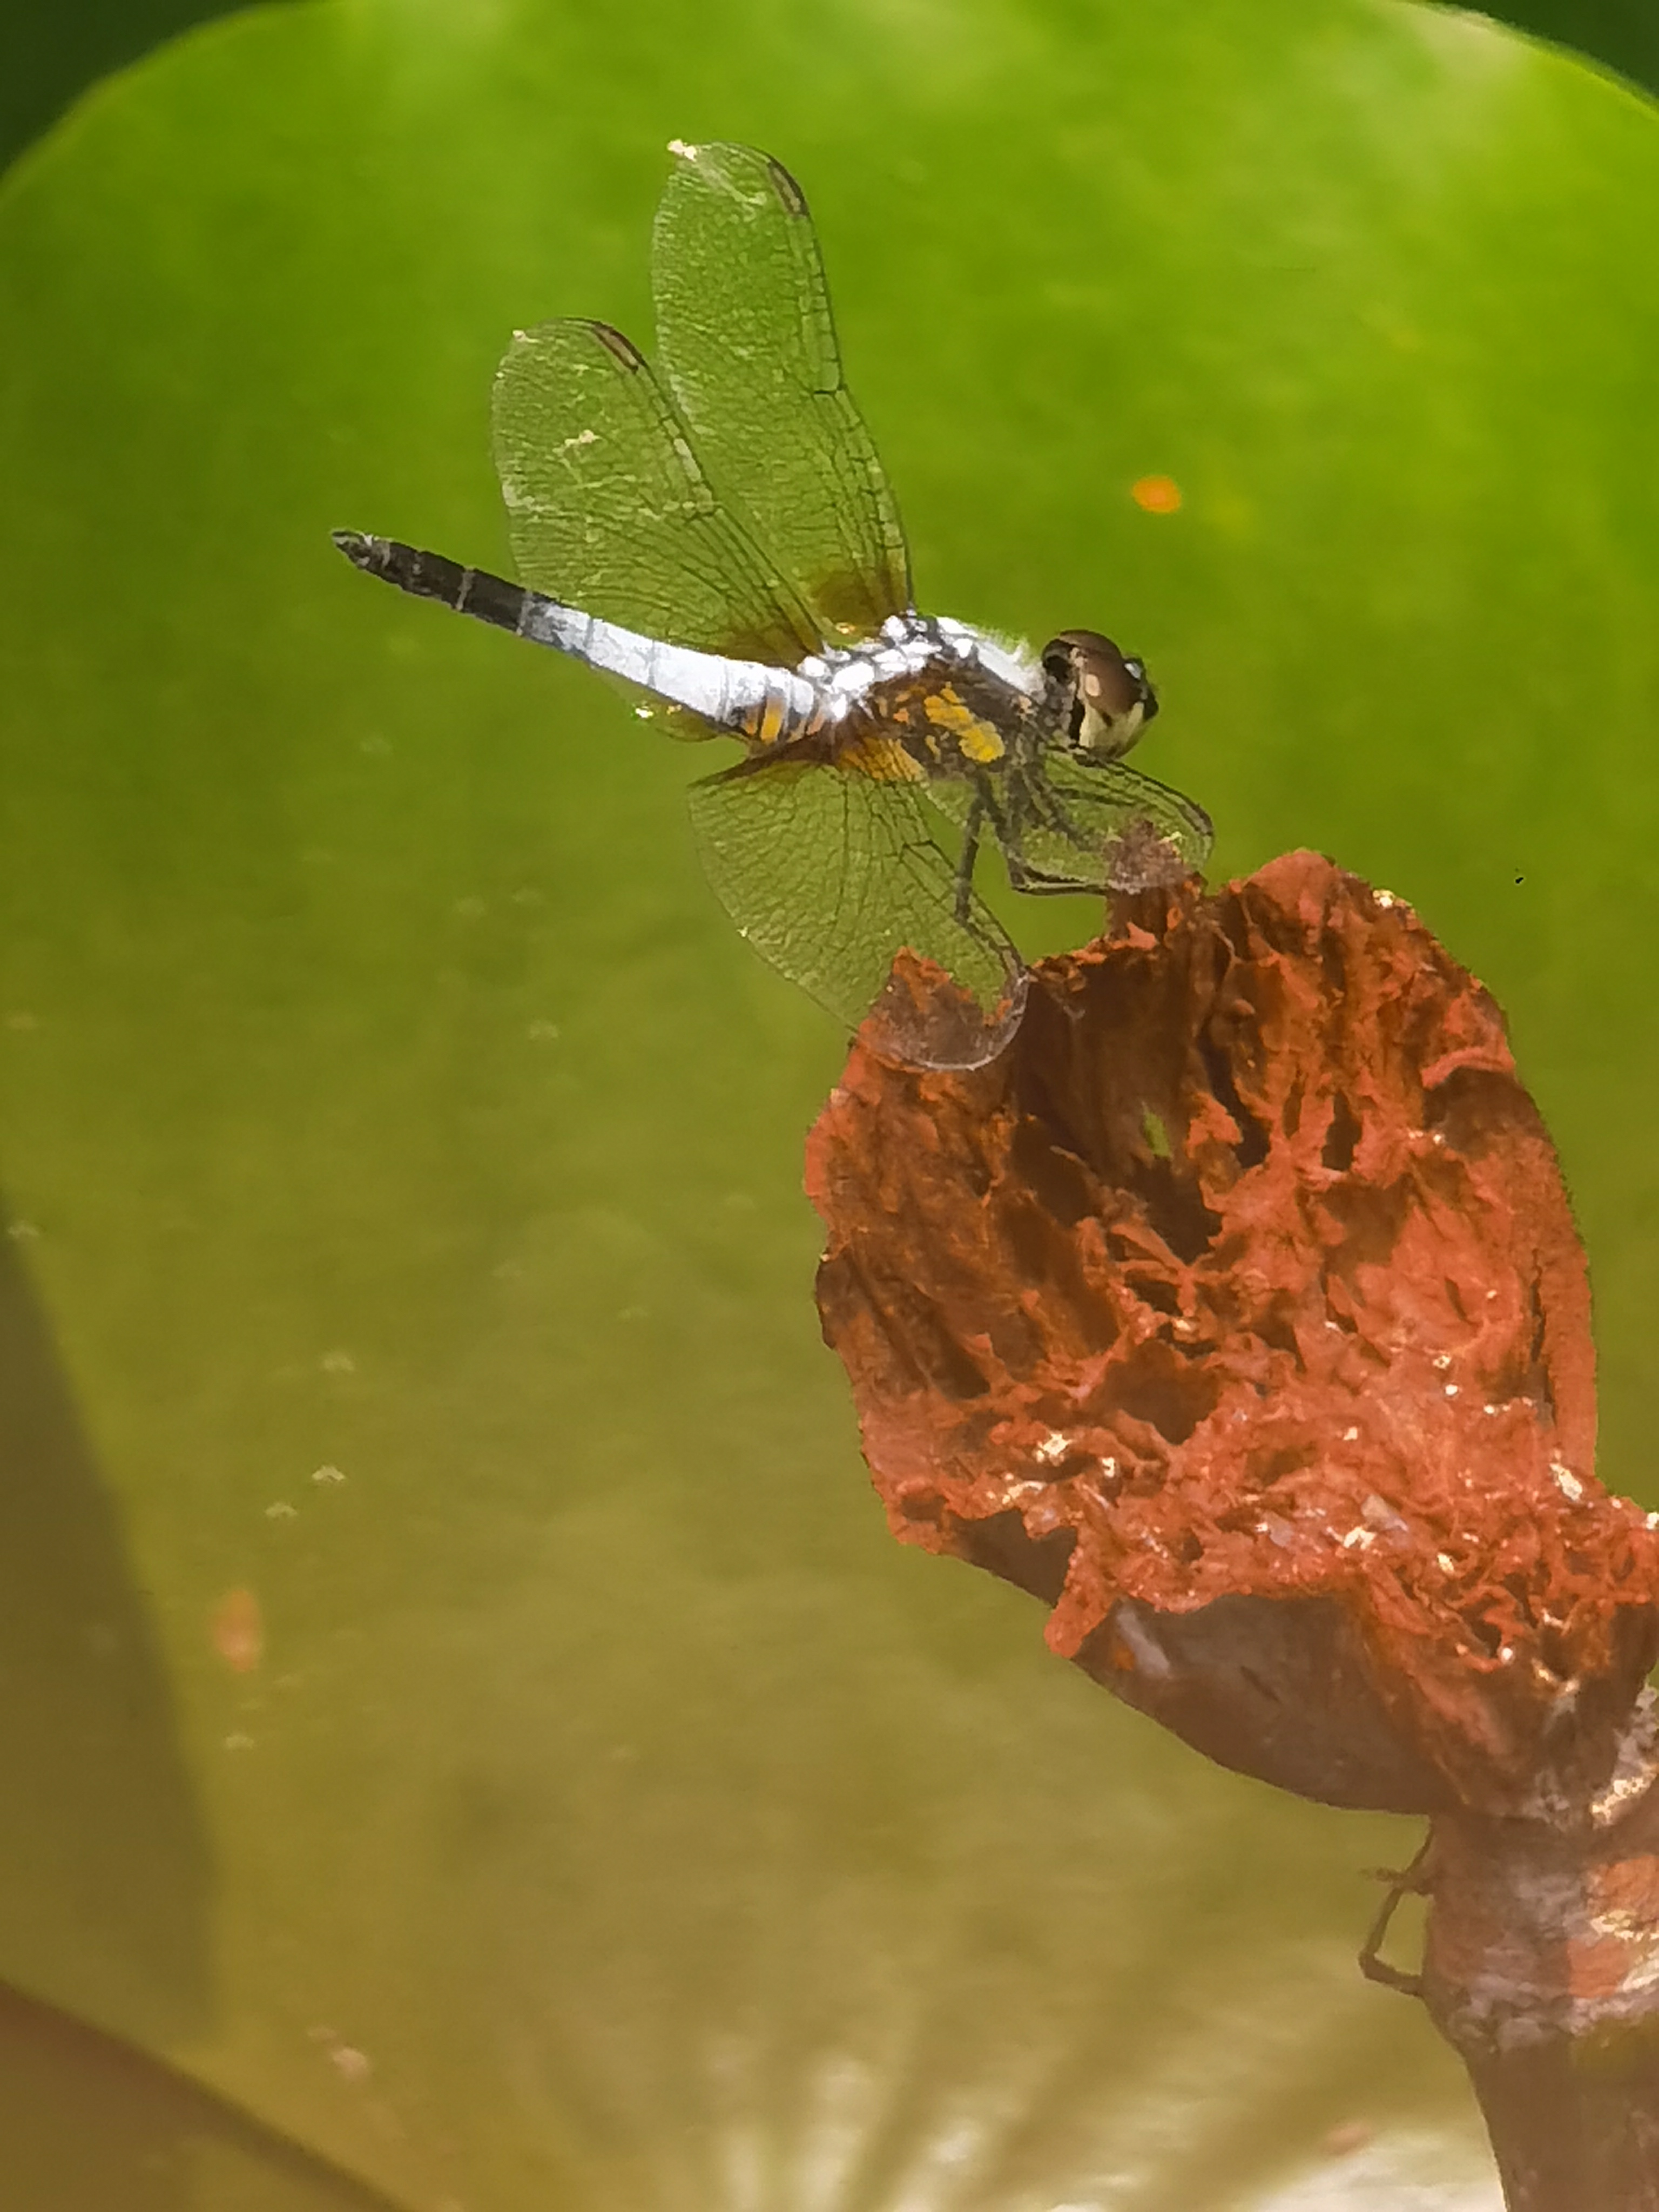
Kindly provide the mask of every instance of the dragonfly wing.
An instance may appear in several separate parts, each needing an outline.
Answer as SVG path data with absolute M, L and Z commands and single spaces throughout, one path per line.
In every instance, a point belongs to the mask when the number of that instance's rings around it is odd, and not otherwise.
M 495 453 L 521 580 L 564 604 L 665 641 L 792 667 L 822 643 L 808 610 L 714 492 L 696 459 L 687 428 L 641 356 L 622 335 L 601 324 L 566 319 L 516 334 L 495 377 L 493 407 Z
M 1025 890 L 1098 892 L 1142 890 L 1201 871 L 1213 843 L 1213 824 L 1203 810 L 1183 795 L 1117 761 L 1096 761 L 1052 745 L 1032 763 L 1012 773 L 1006 790 L 1003 840 L 1012 882 Z
M 852 1028 L 872 1017 L 869 1035 L 884 1056 L 916 1067 L 972 1067 L 992 1060 L 1013 1034 L 1024 1006 L 1027 979 L 1016 950 L 988 907 L 971 891 L 960 907 L 954 866 L 930 835 L 917 786 L 817 763 L 775 758 L 746 763 L 691 787 L 690 806 L 707 874 L 739 931 L 761 954 Z M 906 951 L 949 973 L 947 980 L 899 957 Z
M 652 269 L 659 352 L 664 372 L 717 483 L 734 497 L 832 639 L 844 642 L 872 635 L 885 618 L 910 606 L 908 559 L 896 505 L 869 434 L 845 384 L 817 238 L 803 193 L 782 166 L 753 148 L 716 143 L 674 149 L 678 156 L 656 216 Z

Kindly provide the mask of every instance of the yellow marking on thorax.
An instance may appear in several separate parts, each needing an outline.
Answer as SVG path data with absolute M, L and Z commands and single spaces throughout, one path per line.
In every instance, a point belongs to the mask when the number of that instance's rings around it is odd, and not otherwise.
M 787 708 L 786 701 L 780 692 L 769 693 L 757 720 L 752 720 L 748 732 L 763 749 L 776 744 L 785 721 Z
M 921 708 L 930 724 L 951 734 L 963 758 L 978 764 L 990 764 L 1004 757 L 1006 747 L 1000 733 L 969 708 L 951 685 L 941 691 L 926 696 Z
M 838 764 L 882 781 L 926 781 L 927 772 L 896 739 L 872 732 L 836 753 Z

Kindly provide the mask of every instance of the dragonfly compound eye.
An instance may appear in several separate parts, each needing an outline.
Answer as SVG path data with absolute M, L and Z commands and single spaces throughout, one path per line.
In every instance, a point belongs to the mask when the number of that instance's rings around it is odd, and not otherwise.
M 1072 697 L 1065 732 L 1073 749 L 1103 758 L 1114 758 L 1128 750 L 1157 711 L 1157 698 L 1141 662 L 1124 656 L 1112 640 L 1097 632 L 1079 629 L 1059 634 L 1043 650 L 1042 663 L 1052 681 L 1068 686 Z

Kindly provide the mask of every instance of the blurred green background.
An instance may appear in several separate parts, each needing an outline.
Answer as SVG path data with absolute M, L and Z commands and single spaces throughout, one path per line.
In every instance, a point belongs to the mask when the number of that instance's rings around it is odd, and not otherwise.
M 57 0 L 52 8 L 16 7 L 0 16 L 0 165 L 8 161 L 49 126 L 81 92 L 100 76 L 132 63 L 174 34 L 231 10 L 206 0 Z M 1651 90 L 1659 87 L 1659 18 L 1646 0 L 1510 0 L 1484 14 L 1561 45 Z
M 1659 508 L 1652 412 L 1659 130 L 1640 93 L 1486 21 L 1384 0 L 1187 0 L 1178 7 L 671 1 L 605 19 L 556 0 L 325 0 L 222 20 L 87 94 L 1 184 L 0 1140 L 1 1572 L 0 2118 L 33 2212 L 575 2207 L 1263 2208 L 1495 2205 L 1478 2123 L 1455 2063 L 1414 2009 L 1359 1983 L 1352 1957 L 1375 1895 L 1356 1870 L 1410 1852 L 1410 1825 L 1326 1814 L 1206 1767 L 1047 1656 L 1028 1601 L 890 1543 L 865 1483 L 840 1371 L 817 1341 L 799 1151 L 843 1040 L 736 940 L 698 878 L 679 794 L 705 758 L 665 744 L 581 672 L 365 584 L 327 545 L 339 523 L 505 561 L 486 430 L 490 372 L 514 326 L 586 312 L 648 337 L 646 241 L 670 136 L 751 138 L 787 158 L 814 198 L 851 371 L 907 513 L 923 604 L 1027 635 L 1103 623 L 1148 656 L 1166 702 L 1145 759 L 1216 814 L 1220 872 L 1310 843 L 1403 895 L 1497 992 L 1564 1158 L 1596 1276 L 1607 1480 L 1647 1495 L 1659 1166 L 1649 1138 Z M 4 121 L 15 144 L 169 22 L 130 11 L 15 26 Z M 1651 30 L 1613 6 L 1528 24 L 1652 82 Z M 1018 920 L 1032 951 L 1089 933 L 1087 905 L 1042 904 Z M 1182 487 L 1177 514 L 1141 513 L 1128 487 L 1155 472 Z

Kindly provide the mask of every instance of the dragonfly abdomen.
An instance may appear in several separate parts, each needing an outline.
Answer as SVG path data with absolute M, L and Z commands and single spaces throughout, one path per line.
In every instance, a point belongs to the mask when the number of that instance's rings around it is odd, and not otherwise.
M 716 729 L 737 734 L 766 749 L 786 743 L 815 726 L 823 708 L 818 686 L 792 671 L 691 648 L 653 638 L 545 599 L 529 595 L 532 601 L 520 625 L 520 635 L 550 646 L 702 719 Z
M 822 721 L 827 703 L 818 684 L 794 672 L 676 645 L 635 632 L 483 571 L 402 542 L 350 531 L 336 531 L 333 542 L 355 565 L 414 596 L 424 598 L 554 649 L 698 716 L 715 726 L 769 750 L 808 733 Z
M 465 613 L 500 628 L 519 633 L 528 601 L 534 596 L 516 584 L 402 542 L 343 529 L 331 533 L 335 544 L 354 564 L 412 595 L 432 599 L 454 611 Z

